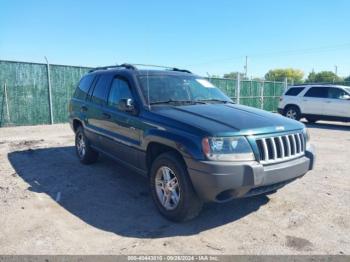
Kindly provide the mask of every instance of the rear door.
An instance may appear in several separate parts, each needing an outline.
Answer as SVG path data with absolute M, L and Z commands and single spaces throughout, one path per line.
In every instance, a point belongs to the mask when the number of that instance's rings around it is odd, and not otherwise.
M 136 128 L 137 124 L 134 124 L 139 121 L 138 116 L 134 115 L 130 112 L 126 112 L 118 110 L 118 105 L 121 99 L 133 99 L 135 102 L 135 97 L 128 79 L 121 76 L 115 76 L 112 81 L 106 105 L 103 112 L 105 118 L 103 121 L 103 128 L 106 134 L 103 138 L 101 146 L 104 150 L 120 160 L 135 167 L 139 167 L 138 158 L 138 149 L 140 145 L 140 130 Z
M 83 77 L 80 81 L 71 101 L 71 106 L 72 116 L 70 117 L 78 117 L 83 123 L 85 128 L 89 125 L 88 118 L 88 109 L 89 98 L 88 94 L 93 88 L 94 84 L 96 80 L 96 75 L 94 74 L 88 74 Z M 91 133 L 87 131 L 85 133 L 88 137 L 90 140 L 94 138 Z
M 326 107 L 326 111 L 332 113 L 331 116 L 344 117 L 350 118 L 350 100 L 348 99 L 349 95 L 342 89 L 338 88 L 329 88 L 328 93 L 328 98 L 329 102 Z
M 89 91 L 89 95 L 87 100 L 86 109 L 86 129 L 88 133 L 88 137 L 92 142 L 95 146 L 100 147 L 101 143 L 100 144 L 101 136 L 104 132 L 104 122 L 106 117 L 103 113 L 104 108 L 106 105 L 107 96 L 109 87 L 112 77 L 110 74 L 102 74 L 98 76 L 98 77 L 93 88 Z
M 327 115 L 326 105 L 330 102 L 328 98 L 328 87 L 317 86 L 313 86 L 306 91 L 302 99 L 302 113 L 304 114 L 321 115 Z

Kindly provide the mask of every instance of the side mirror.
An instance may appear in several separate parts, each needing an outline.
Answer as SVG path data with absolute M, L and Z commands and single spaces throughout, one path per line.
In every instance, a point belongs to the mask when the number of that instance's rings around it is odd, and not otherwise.
M 125 99 L 121 99 L 118 104 L 118 109 L 121 111 L 126 112 L 130 112 L 134 113 L 135 112 L 135 108 L 133 99 L 129 98 Z
M 350 95 L 343 95 L 341 98 L 341 99 L 346 100 L 350 100 Z

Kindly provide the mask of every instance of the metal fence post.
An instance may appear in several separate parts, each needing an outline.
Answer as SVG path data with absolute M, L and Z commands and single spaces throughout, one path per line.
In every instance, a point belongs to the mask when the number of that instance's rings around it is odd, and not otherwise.
M 8 123 L 12 122 L 11 121 L 10 116 L 9 106 L 8 99 L 7 86 L 7 82 L 5 82 L 4 85 L 4 92 L 5 100 L 7 115 Z
M 261 109 L 264 109 L 264 81 L 262 81 L 262 84 L 260 92 L 262 93 L 260 93 L 261 105 Z
M 236 96 L 236 103 L 239 104 L 240 104 L 240 83 L 241 85 L 240 80 L 240 75 L 241 74 L 237 73 L 237 81 Z
M 50 116 L 50 120 L 51 126 L 54 122 L 53 118 L 52 101 L 52 91 L 51 87 L 50 70 L 50 66 L 47 58 L 45 55 L 45 59 L 47 63 L 47 71 L 48 85 L 49 101 L 49 108 Z
M 284 81 L 284 90 L 286 90 L 288 86 L 288 78 L 285 78 Z

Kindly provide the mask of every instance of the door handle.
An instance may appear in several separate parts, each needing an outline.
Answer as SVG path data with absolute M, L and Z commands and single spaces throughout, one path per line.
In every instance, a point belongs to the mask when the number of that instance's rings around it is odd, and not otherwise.
M 103 117 L 106 119 L 110 119 L 111 117 L 111 115 L 107 113 L 102 113 Z
M 88 109 L 86 106 L 81 106 L 81 112 L 86 112 Z
M 331 101 L 326 101 L 326 103 L 331 103 Z

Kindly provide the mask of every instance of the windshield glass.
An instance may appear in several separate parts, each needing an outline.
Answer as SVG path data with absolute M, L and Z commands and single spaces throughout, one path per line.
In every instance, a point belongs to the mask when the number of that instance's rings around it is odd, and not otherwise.
M 348 88 L 345 88 L 345 89 L 350 95 L 350 87 L 346 87 Z
M 193 76 L 175 75 L 143 75 L 138 77 L 140 82 L 143 94 L 146 102 L 151 104 L 154 103 L 174 101 L 190 101 L 194 102 L 199 101 L 204 101 L 208 102 L 212 101 L 221 102 L 219 101 L 227 102 L 231 102 L 233 101 L 220 90 L 214 86 L 208 81 L 206 79 Z

